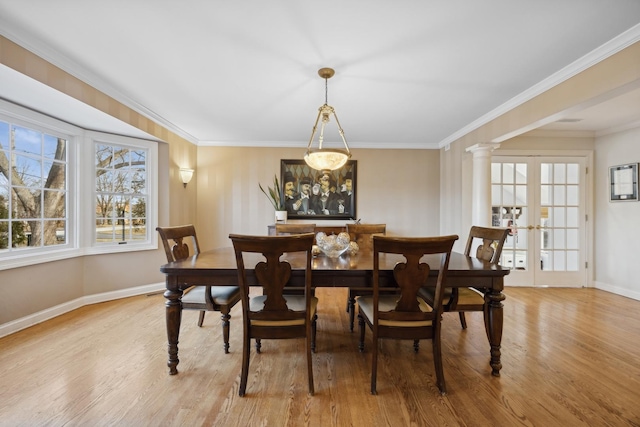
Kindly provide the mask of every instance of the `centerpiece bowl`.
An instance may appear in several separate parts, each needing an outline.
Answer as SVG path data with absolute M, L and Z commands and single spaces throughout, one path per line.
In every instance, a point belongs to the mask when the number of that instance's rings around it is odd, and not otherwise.
M 333 234 L 327 236 L 323 231 L 316 234 L 316 243 L 321 252 L 332 258 L 337 258 L 350 248 L 350 238 L 348 233 L 344 232 L 339 233 L 337 236 Z

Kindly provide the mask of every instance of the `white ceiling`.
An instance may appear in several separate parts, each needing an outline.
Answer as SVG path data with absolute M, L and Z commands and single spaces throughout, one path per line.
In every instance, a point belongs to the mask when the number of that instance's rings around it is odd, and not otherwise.
M 350 145 L 386 148 L 437 148 L 478 125 L 575 72 L 594 57 L 640 39 L 640 0 L 550 0 L 526 1 L 502 0 L 407 0 L 301 1 L 127 0 L 0 0 L 0 33 L 88 83 L 196 143 L 261 146 L 306 146 L 318 108 L 324 102 L 325 84 L 316 71 L 325 65 L 337 71 L 328 84 L 328 102 L 335 108 Z M 109 130 L 137 136 L 138 131 L 0 65 L 0 96 L 89 129 Z M 546 124 L 545 129 L 601 132 L 640 122 L 640 88 L 605 103 L 566 113 L 579 122 Z

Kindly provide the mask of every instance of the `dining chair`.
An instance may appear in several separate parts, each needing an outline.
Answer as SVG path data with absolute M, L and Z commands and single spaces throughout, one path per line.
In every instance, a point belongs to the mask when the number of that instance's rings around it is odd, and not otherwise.
M 509 229 L 488 227 L 472 226 L 467 241 L 464 254 L 469 256 L 473 247 L 477 246 L 475 257 L 492 264 L 496 264 L 500 261 L 501 254 Z M 484 293 L 473 287 L 461 287 L 459 288 L 445 288 L 443 295 L 443 308 L 444 312 L 458 312 L 462 329 L 466 329 L 467 325 L 465 316 L 465 312 L 480 311 L 486 312 Z M 423 298 L 428 304 L 432 305 L 434 301 L 434 291 L 430 288 L 422 288 L 419 292 L 419 296 Z
M 434 237 L 416 237 L 406 238 L 379 236 L 373 236 L 373 295 L 357 296 L 360 337 L 359 350 L 364 352 L 365 329 L 368 325 L 372 332 L 372 357 L 371 394 L 377 394 L 376 386 L 379 339 L 413 340 L 415 353 L 419 348 L 419 340 L 428 339 L 432 340 L 433 356 L 438 387 L 443 396 L 446 392 L 441 351 L 440 329 L 442 313 L 441 301 L 446 279 L 451 252 L 454 242 L 458 239 L 457 235 Z M 397 254 L 405 257 L 394 266 L 393 277 L 400 290 L 400 295 L 380 295 L 380 255 Z M 429 306 L 417 293 L 422 286 L 430 286 L 434 288 L 435 302 L 433 306 Z M 427 282 L 432 269 L 438 269 L 437 280 Z M 438 258 L 420 262 L 423 255 L 440 255 Z
M 198 322 L 198 327 L 202 326 L 206 311 L 217 311 L 221 313 L 224 347 L 225 353 L 229 353 L 230 309 L 240 300 L 240 290 L 238 286 L 197 286 L 197 283 L 181 283 L 180 285 L 184 292 L 181 300 L 183 309 L 200 311 Z M 170 227 L 156 227 L 161 238 L 168 263 L 185 259 L 190 256 L 190 245 L 195 255 L 201 253 L 194 225 L 183 225 Z
M 230 234 L 235 253 L 243 310 L 243 355 L 239 396 L 245 396 L 248 376 L 251 340 L 305 338 L 309 394 L 313 395 L 314 391 L 312 361 L 312 351 L 315 347 L 317 298 L 311 295 L 311 268 L 313 233 L 286 236 L 253 236 Z M 286 286 L 292 275 L 292 268 L 288 261 L 279 259 L 286 253 L 290 254 L 300 252 L 305 254 L 304 287 L 305 295 L 289 295 Z M 250 295 L 250 285 L 257 285 L 247 279 L 247 268 L 253 269 L 258 286 L 263 288 L 262 295 Z M 245 259 L 255 259 L 256 253 L 260 260 L 256 265 L 245 265 Z
M 290 235 L 294 234 L 315 233 L 316 228 L 316 224 L 312 223 L 276 223 L 275 226 L 275 235 Z M 305 291 L 303 287 L 289 287 L 287 290 L 288 293 L 293 294 L 297 294 L 304 295 Z M 311 289 L 311 295 L 314 296 L 315 294 L 315 289 Z M 258 339 L 256 342 L 257 347 L 259 348 L 260 342 Z
M 372 251 L 372 240 L 374 235 L 386 235 L 386 224 L 347 224 L 347 232 L 349 235 L 351 241 L 355 241 L 361 251 Z M 348 288 L 348 293 L 346 310 L 349 315 L 349 326 L 351 332 L 354 328 L 355 312 L 355 298 L 359 295 L 371 295 L 371 289 L 366 289 Z M 389 289 L 384 292 L 396 293 L 396 289 Z
M 315 233 L 316 224 L 304 223 L 276 223 L 275 226 L 275 231 L 276 235 L 290 235 L 294 234 Z

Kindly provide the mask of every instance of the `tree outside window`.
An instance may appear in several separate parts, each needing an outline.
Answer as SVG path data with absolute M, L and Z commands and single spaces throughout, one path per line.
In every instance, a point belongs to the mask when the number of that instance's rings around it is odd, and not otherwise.
M 96 233 L 95 240 L 100 243 L 112 242 L 143 241 L 147 239 L 147 149 L 95 142 L 95 155 Z
M 0 251 L 10 251 L 59 245 L 67 242 L 67 168 L 68 164 L 67 153 L 68 142 L 66 138 L 6 122 L 0 120 Z

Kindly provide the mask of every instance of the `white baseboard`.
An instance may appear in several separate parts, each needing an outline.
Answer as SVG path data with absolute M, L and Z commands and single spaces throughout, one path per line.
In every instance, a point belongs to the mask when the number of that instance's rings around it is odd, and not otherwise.
M 640 300 L 640 291 L 632 290 L 627 288 L 623 288 L 618 286 L 613 286 L 606 283 L 594 281 L 595 288 L 610 292 L 619 295 L 627 297 L 636 300 Z
M 85 296 L 41 311 L 7 323 L 0 325 L 0 338 L 53 318 L 81 307 L 87 305 L 155 292 L 166 290 L 164 282 L 157 283 L 97 294 Z

